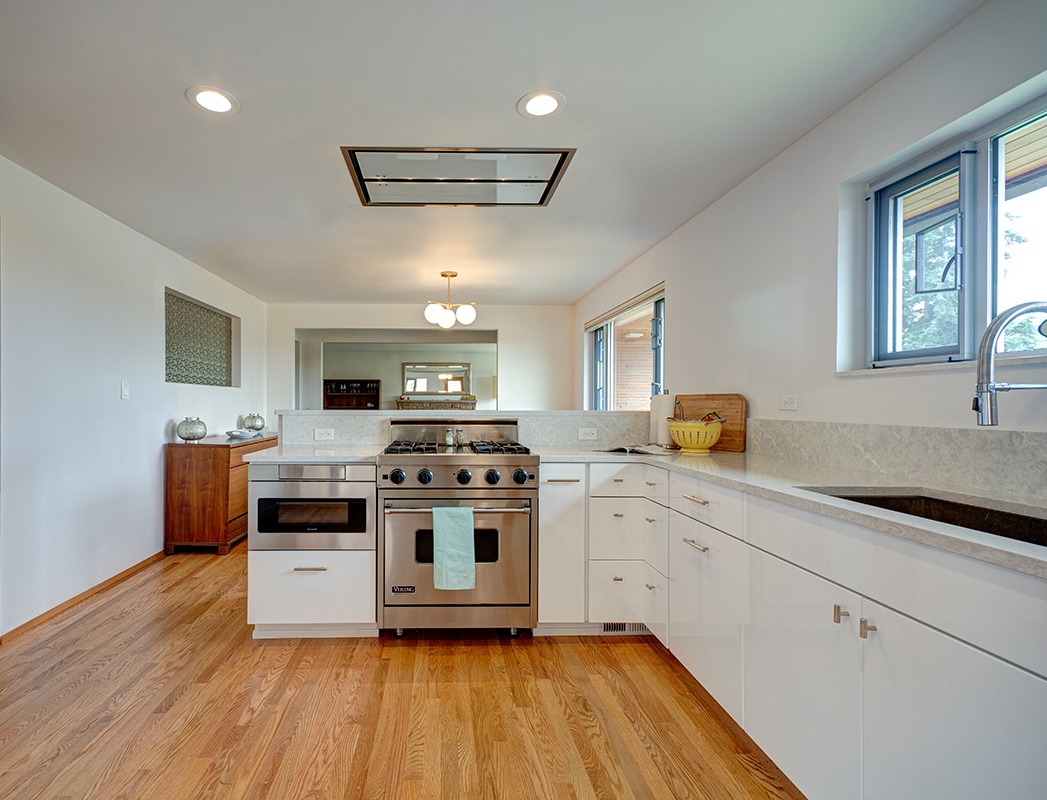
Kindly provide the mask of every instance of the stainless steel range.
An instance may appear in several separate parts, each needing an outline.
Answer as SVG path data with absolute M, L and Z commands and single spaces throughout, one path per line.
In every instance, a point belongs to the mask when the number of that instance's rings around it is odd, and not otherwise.
M 518 428 L 516 419 L 463 420 L 420 419 L 392 421 L 391 443 L 378 458 L 378 499 L 379 627 L 396 629 L 398 636 L 406 628 L 509 628 L 511 632 L 537 625 L 537 510 L 539 458 L 517 441 Z M 471 507 L 473 511 L 473 542 L 475 554 L 475 589 L 451 590 L 434 588 L 434 507 Z

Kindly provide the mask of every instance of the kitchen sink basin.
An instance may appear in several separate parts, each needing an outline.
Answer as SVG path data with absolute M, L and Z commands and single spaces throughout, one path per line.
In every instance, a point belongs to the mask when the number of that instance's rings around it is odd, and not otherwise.
M 898 490 L 896 494 L 888 490 L 859 487 L 798 487 L 846 500 L 873 506 L 939 522 L 955 525 L 1025 542 L 1047 547 L 1047 518 L 1011 511 L 996 509 L 968 502 L 963 502 L 922 494 L 914 490 Z

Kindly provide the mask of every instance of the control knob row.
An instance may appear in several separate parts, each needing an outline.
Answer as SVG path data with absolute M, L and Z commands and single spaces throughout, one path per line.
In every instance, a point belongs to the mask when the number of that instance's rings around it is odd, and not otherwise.
M 389 474 L 389 480 L 395 485 L 402 485 L 406 480 L 406 472 L 400 468 L 394 468 Z M 428 468 L 423 468 L 417 472 L 416 477 L 419 483 L 425 485 L 430 484 L 434 478 L 433 472 Z M 518 485 L 522 485 L 526 483 L 529 477 L 527 471 L 521 468 L 516 468 L 511 475 L 511 480 Z M 491 485 L 497 484 L 501 480 L 501 475 L 498 470 L 493 468 L 487 470 L 484 475 L 485 482 Z M 470 470 L 463 468 L 455 472 L 456 481 L 462 485 L 468 484 L 472 478 Z

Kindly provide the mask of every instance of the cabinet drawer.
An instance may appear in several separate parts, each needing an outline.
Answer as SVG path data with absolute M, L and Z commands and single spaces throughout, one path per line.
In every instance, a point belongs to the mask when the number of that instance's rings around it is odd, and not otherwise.
M 643 584 L 641 588 L 641 600 L 643 621 L 646 626 L 664 646 L 668 646 L 668 580 L 650 565 L 644 563 L 643 570 Z
M 248 555 L 248 624 L 376 623 L 376 559 L 374 550 L 354 551 L 251 551 Z
M 592 463 L 590 467 L 589 480 L 590 496 L 599 496 L 622 497 L 626 496 L 643 497 L 646 491 L 645 474 L 645 465 L 636 463 Z
M 663 506 L 649 499 L 644 500 L 642 535 L 642 558 L 663 576 L 669 577 L 668 532 L 668 520 L 669 510 Z
M 743 535 L 744 503 L 742 494 L 737 490 L 716 486 L 707 482 L 692 478 L 675 475 L 670 476 L 670 508 L 694 519 L 738 537 Z
M 627 498 L 589 498 L 589 559 L 643 559 L 645 517 L 644 511 L 646 499 L 638 497 Z
M 247 513 L 248 509 L 248 465 L 245 463 L 230 470 L 229 479 L 228 519 L 232 520 Z
M 277 442 L 277 437 L 267 437 L 267 438 L 233 446 L 229 450 L 229 466 L 234 467 L 245 463 L 242 458 L 248 454 L 276 446 Z
M 645 465 L 644 472 L 645 491 L 643 496 L 663 506 L 669 506 L 669 471 L 663 468 Z
M 589 561 L 589 600 L 588 621 L 593 623 L 642 622 L 642 614 L 641 593 L 645 566 L 643 561 Z

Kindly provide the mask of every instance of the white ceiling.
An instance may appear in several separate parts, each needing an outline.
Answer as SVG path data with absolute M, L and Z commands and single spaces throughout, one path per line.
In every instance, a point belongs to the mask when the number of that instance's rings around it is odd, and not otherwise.
M 167 0 L 1 0 L 0 5 L 0 154 L 268 302 L 418 302 L 447 292 L 440 270 L 458 270 L 453 299 L 493 303 L 573 303 L 982 4 L 982 0 L 527 0 Z M 549 207 L 540 208 L 362 208 L 339 148 L 345 146 L 573 147 L 578 150 Z M 188 86 L 220 86 L 240 99 L 242 113 L 223 119 L 197 110 L 184 99 Z M 567 96 L 566 110 L 547 120 L 526 119 L 516 112 L 517 99 L 535 89 L 554 89 Z

